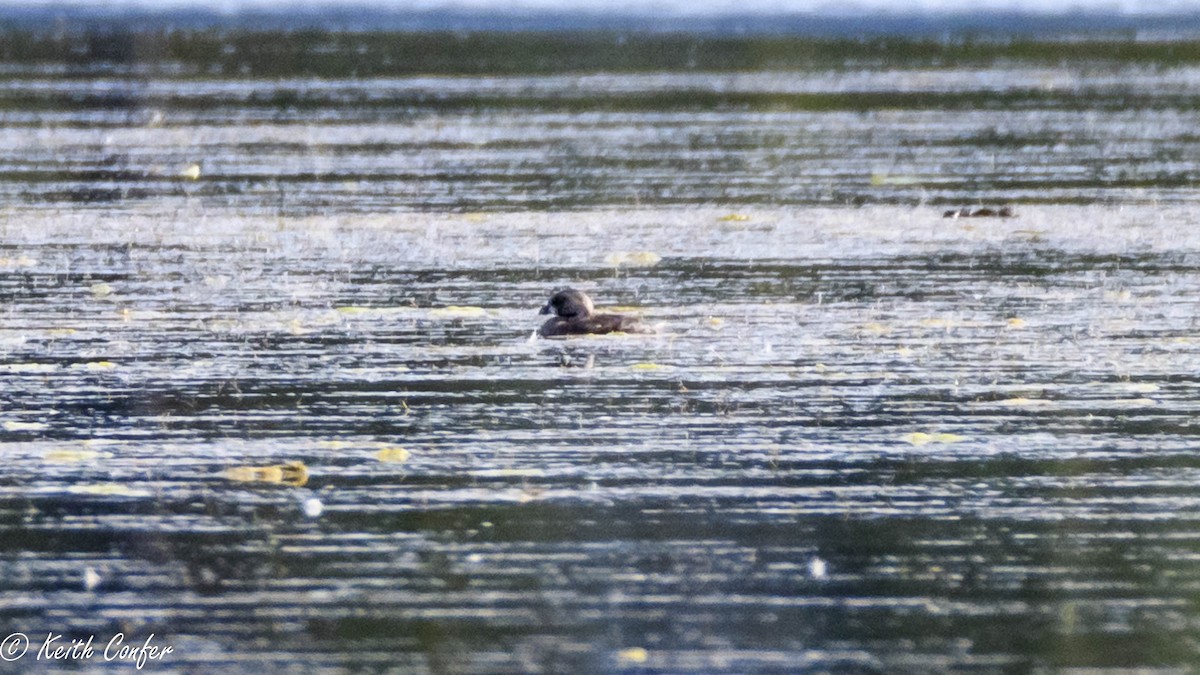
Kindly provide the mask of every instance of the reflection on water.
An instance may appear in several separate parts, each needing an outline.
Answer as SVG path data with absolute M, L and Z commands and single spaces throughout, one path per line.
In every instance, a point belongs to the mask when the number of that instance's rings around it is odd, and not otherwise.
M 0 225 L 0 633 L 155 636 L 174 648 L 175 667 L 430 670 L 906 671 L 1193 667 L 1200 473 L 1192 440 L 1200 346 L 1195 337 L 1200 229 L 1191 208 L 1192 110 L 1168 105 L 1113 110 L 1105 96 L 1191 96 L 1187 71 L 1113 72 L 1013 67 L 975 70 L 306 81 L 76 80 L 35 73 L 3 83 L 4 117 Z M 531 340 L 550 291 L 570 284 L 662 328 L 657 335 Z M 1016 203 L 1016 219 L 942 218 L 940 204 Z M 798 102 L 833 93 L 898 100 L 806 108 Z M 304 105 L 257 102 L 302 89 Z M 130 104 L 109 105 L 126 86 Z

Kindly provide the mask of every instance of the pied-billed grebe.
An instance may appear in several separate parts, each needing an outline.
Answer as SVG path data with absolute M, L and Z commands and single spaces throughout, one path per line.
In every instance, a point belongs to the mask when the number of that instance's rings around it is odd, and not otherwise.
M 617 332 L 634 333 L 655 333 L 654 329 L 644 323 L 638 318 L 616 314 L 596 314 L 592 301 L 585 293 L 572 289 L 565 289 L 554 294 L 546 305 L 540 310 L 540 314 L 551 314 L 556 315 L 545 322 L 539 330 L 541 337 L 555 337 L 573 335 L 602 334 Z

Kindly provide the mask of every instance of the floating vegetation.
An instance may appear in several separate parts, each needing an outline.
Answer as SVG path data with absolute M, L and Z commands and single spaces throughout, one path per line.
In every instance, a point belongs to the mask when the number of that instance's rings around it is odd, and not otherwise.
M 309 475 L 307 466 L 302 461 L 293 461 L 280 465 L 258 466 L 239 466 L 226 469 L 223 475 L 226 479 L 237 482 L 271 484 L 299 487 L 303 486 L 307 483 Z
M 153 496 L 153 492 L 147 489 L 133 487 L 120 483 L 91 483 L 87 484 L 75 484 L 67 486 L 65 491 L 72 494 L 105 497 L 145 498 Z
M 876 173 L 871 175 L 869 183 L 873 186 L 908 186 L 919 185 L 927 180 L 920 176 L 914 175 L 894 175 L 888 174 Z
M 108 459 L 113 457 L 112 453 L 98 451 L 85 449 L 57 449 L 46 452 L 42 457 L 44 461 L 51 463 L 60 463 L 67 464 L 89 462 L 104 459 Z
M 375 454 L 375 457 L 378 461 L 386 463 L 399 463 L 406 462 L 410 457 L 410 451 L 400 447 L 390 446 L 379 449 Z
M 656 266 L 662 259 L 660 255 L 650 251 L 620 251 L 609 254 L 605 259 L 605 263 L 610 266 L 615 267 L 644 268 Z
M 337 316 L 342 317 L 368 318 L 368 319 L 388 317 L 409 314 L 417 310 L 412 307 L 404 306 L 394 307 L 342 306 L 338 306 L 333 309 Z M 302 326 L 297 318 L 289 321 L 289 326 L 295 323 Z M 337 323 L 333 321 L 324 323 Z
M 648 661 L 649 655 L 648 651 L 644 648 L 640 647 L 632 647 L 620 650 L 617 654 L 618 661 L 627 665 L 635 665 L 644 664 Z
M 964 436 L 951 433 L 937 432 L 939 433 L 913 432 L 901 436 L 901 440 L 915 446 L 922 446 L 930 444 L 949 444 L 961 442 L 968 439 Z
M 444 318 L 475 318 L 485 316 L 487 312 L 484 308 L 473 306 L 453 306 L 432 309 L 428 312 L 431 317 Z

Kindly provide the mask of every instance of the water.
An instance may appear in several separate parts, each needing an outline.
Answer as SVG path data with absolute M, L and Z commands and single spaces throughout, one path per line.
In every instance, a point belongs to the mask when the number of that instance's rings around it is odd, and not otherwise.
M 79 78 L 50 66 L 15 65 L 0 89 L 0 299 L 0 633 L 108 639 L 118 633 L 174 648 L 150 669 L 499 671 L 890 672 L 1130 669 L 1173 672 L 1195 668 L 1200 494 L 1193 440 L 1200 357 L 1193 297 L 1200 286 L 1193 67 L 1015 63 L 790 71 L 263 80 L 145 73 Z M 550 291 L 569 284 L 660 327 L 660 335 L 531 340 Z M 1014 204 L 1016 219 L 941 218 L 945 205 Z M 34 663 L 32 649 L 18 668 L 99 668 L 104 658 Z

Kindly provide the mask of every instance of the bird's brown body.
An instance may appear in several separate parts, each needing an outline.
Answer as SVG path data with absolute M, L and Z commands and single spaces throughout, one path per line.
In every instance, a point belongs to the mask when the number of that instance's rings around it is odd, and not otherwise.
M 538 333 L 543 337 L 562 337 L 574 335 L 592 335 L 618 332 L 631 333 L 654 333 L 654 329 L 644 323 L 638 318 L 618 314 L 596 313 L 591 300 L 585 293 L 572 289 L 567 289 L 556 293 L 539 313 L 556 315 L 541 326 Z

